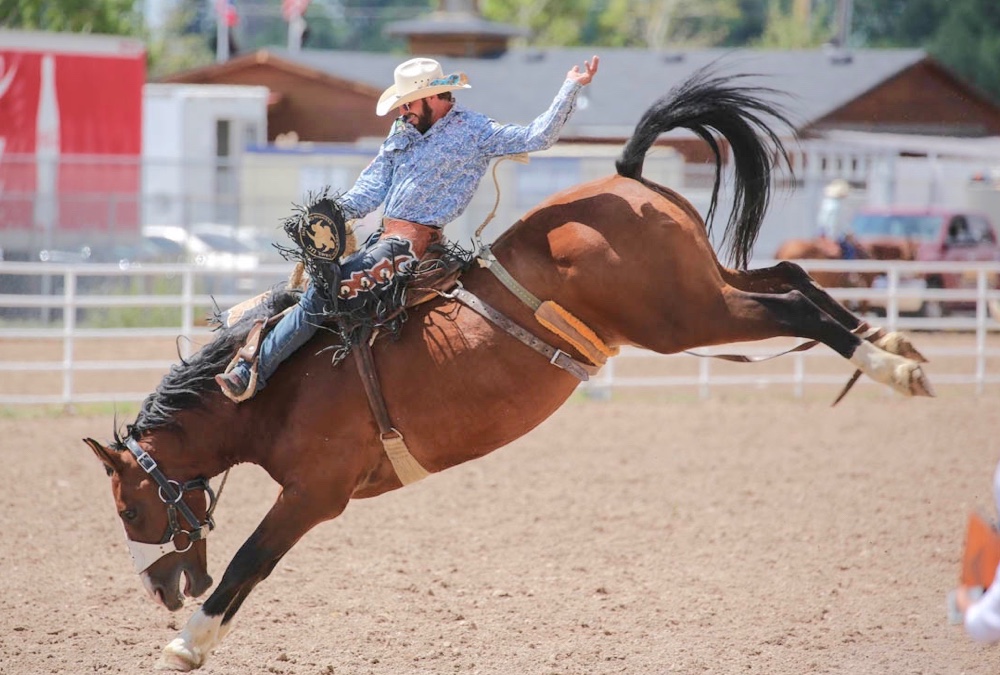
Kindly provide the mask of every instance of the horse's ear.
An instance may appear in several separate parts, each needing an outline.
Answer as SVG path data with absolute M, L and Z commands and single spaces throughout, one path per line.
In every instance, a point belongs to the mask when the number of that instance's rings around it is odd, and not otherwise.
M 117 471 L 121 464 L 119 459 L 116 454 L 111 452 L 103 445 L 97 441 L 91 438 L 84 438 L 83 441 L 90 447 L 97 457 L 105 466 L 108 471 L 109 475 L 113 472 Z

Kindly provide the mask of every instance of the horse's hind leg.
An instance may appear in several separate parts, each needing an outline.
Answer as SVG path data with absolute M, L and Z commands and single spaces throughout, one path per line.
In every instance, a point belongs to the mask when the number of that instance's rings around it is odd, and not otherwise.
M 742 271 L 720 267 L 724 280 L 732 286 L 740 290 L 755 293 L 777 294 L 798 291 L 847 329 L 889 352 L 921 362 L 928 361 L 900 332 L 886 332 L 883 328 L 870 325 L 832 297 L 799 265 L 785 260 L 771 267 Z
M 804 337 L 822 342 L 841 355 L 874 380 L 887 385 L 906 395 L 932 395 L 930 387 L 918 362 L 909 358 L 888 352 L 872 344 L 847 328 L 798 290 L 781 294 L 748 292 L 733 288 L 724 290 L 727 316 L 703 317 L 731 335 L 713 335 L 713 342 L 766 339 L 771 337 L 786 336 Z

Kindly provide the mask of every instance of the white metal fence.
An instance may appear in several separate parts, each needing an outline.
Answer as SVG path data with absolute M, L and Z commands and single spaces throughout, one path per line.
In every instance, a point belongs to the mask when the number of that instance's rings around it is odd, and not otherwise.
M 211 331 L 204 318 L 216 307 L 229 307 L 287 277 L 289 266 L 270 264 L 234 277 L 232 273 L 210 272 L 195 265 L 162 265 L 123 269 L 113 265 L 68 265 L 0 262 L 0 405 L 136 401 L 145 397 L 152 388 L 131 386 L 135 372 L 162 376 L 174 361 L 167 358 L 130 357 L 114 347 L 110 356 L 91 357 L 81 354 L 83 343 L 183 338 L 177 342 L 181 357 L 190 355 L 192 342 L 208 340 Z M 884 272 L 886 284 L 876 289 L 829 289 L 841 301 L 867 300 L 885 309 L 885 318 L 878 321 L 888 329 L 947 331 L 956 337 L 944 355 L 962 357 L 971 367 L 935 374 L 935 382 L 974 386 L 979 393 L 986 384 L 1000 383 L 1000 367 L 990 370 L 991 359 L 1000 359 L 1000 350 L 990 345 L 1000 326 L 990 308 L 1000 308 L 1000 291 L 991 288 L 1000 271 L 1000 263 L 931 263 L 864 261 L 802 261 L 809 271 Z M 789 369 L 761 371 L 751 367 L 736 374 L 713 359 L 699 359 L 694 373 L 680 374 L 671 365 L 692 357 L 684 355 L 656 356 L 633 349 L 626 349 L 584 388 L 597 395 L 621 388 L 695 387 L 701 396 L 708 396 L 713 388 L 734 385 L 764 386 L 787 383 L 800 396 L 806 385 L 843 383 L 843 374 L 832 374 L 818 364 L 840 358 L 826 348 L 782 357 L 790 362 Z M 902 315 L 901 306 L 921 301 L 968 302 L 971 308 L 961 313 L 937 318 Z M 962 289 L 930 289 L 904 283 L 917 273 L 958 273 L 969 284 Z M 98 374 L 112 383 L 96 391 L 82 391 L 77 382 L 86 374 Z M 770 355 L 781 350 L 770 343 L 737 346 L 739 354 Z M 58 356 L 24 355 L 28 348 L 44 342 L 58 345 Z M 57 375 L 59 384 L 45 391 L 35 391 L 34 378 Z M 644 367 L 629 375 L 628 360 L 656 358 L 657 367 Z M 733 353 L 732 346 L 698 350 L 703 354 Z

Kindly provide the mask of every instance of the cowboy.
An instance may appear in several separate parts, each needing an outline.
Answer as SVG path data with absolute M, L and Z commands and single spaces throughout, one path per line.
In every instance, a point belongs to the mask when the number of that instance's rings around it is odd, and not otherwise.
M 400 112 L 374 160 L 360 175 L 352 188 L 335 200 L 347 219 L 361 218 L 384 205 L 382 238 L 369 245 L 360 259 L 373 266 L 387 255 L 396 255 L 401 241 L 409 260 L 418 260 L 431 244 L 441 240 L 441 229 L 465 211 L 492 158 L 551 148 L 574 109 L 581 88 L 591 82 L 598 69 L 599 59 L 596 55 L 581 70 L 574 64 L 549 108 L 527 126 L 501 124 L 480 113 L 469 110 L 454 100 L 452 92 L 471 88 L 465 75 L 459 72 L 446 77 L 439 62 L 428 58 L 413 58 L 401 64 L 394 70 L 394 84 L 386 89 L 377 103 L 376 114 L 382 117 L 394 108 Z M 215 378 L 225 394 L 235 401 L 245 400 L 262 388 L 281 362 L 311 338 L 322 323 L 325 301 L 315 282 L 302 295 L 299 302 L 259 344 L 256 379 L 252 378 L 252 365 L 242 359 L 226 373 Z M 363 291 L 348 280 L 338 290 L 340 297 Z
M 821 240 L 828 240 L 837 245 L 837 253 L 844 259 L 856 259 L 864 257 L 852 234 L 844 224 L 843 204 L 850 192 L 850 185 L 845 179 L 835 179 L 825 187 L 817 219 L 818 231 Z

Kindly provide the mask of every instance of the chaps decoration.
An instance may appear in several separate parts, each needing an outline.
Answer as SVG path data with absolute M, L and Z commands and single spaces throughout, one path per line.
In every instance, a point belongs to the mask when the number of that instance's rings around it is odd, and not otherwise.
M 442 241 L 441 229 L 401 220 L 386 218 L 383 222 L 382 232 L 376 241 L 369 243 L 361 253 L 341 261 L 341 280 L 336 295 L 338 300 L 349 302 L 368 292 L 383 291 L 392 285 L 397 275 L 412 277 L 419 262 L 431 246 Z
M 309 277 L 326 299 L 330 300 L 329 289 L 336 288 L 339 282 L 339 261 L 357 252 L 357 242 L 354 233 L 354 223 L 348 224 L 338 202 L 325 190 L 318 194 L 310 195 L 307 207 L 295 206 L 295 212 L 284 221 L 283 228 L 288 237 L 295 243 L 295 247 L 277 246 L 285 259 L 301 263 Z

